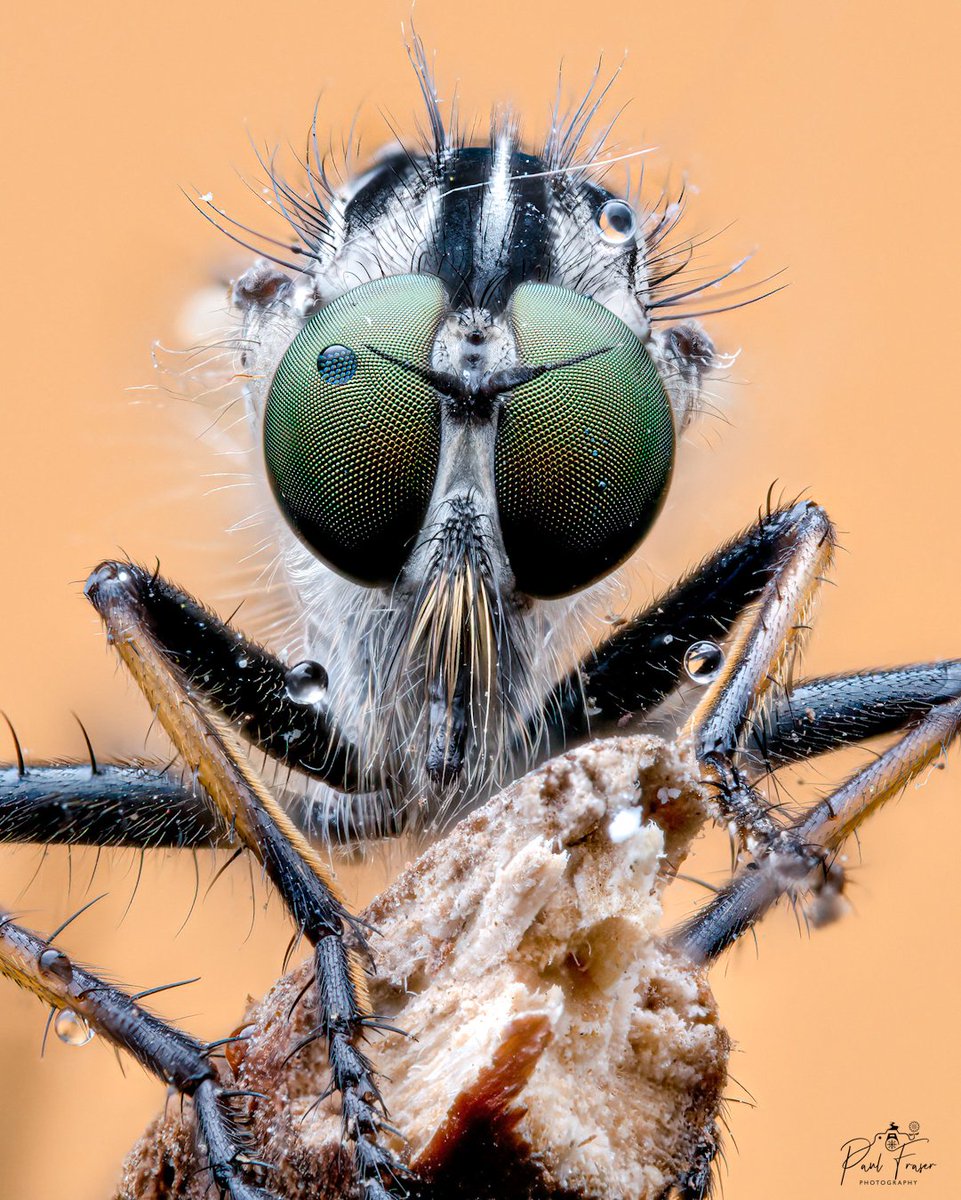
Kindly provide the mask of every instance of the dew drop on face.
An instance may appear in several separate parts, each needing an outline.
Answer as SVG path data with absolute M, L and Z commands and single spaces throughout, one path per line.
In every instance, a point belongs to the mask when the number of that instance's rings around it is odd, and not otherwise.
M 612 198 L 604 203 L 598 210 L 596 217 L 597 226 L 602 240 L 611 245 L 621 245 L 633 239 L 636 232 L 636 218 L 633 208 L 623 200 Z
M 719 675 L 724 663 L 724 654 L 720 646 L 710 640 L 701 640 L 692 644 L 685 653 L 683 663 L 685 671 L 690 679 L 697 684 L 706 685 L 714 681 Z

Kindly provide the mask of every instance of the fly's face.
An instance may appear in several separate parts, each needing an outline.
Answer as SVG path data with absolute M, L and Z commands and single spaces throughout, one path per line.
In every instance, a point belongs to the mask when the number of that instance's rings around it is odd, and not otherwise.
M 538 698 L 572 663 L 585 614 L 578 597 L 624 562 L 647 532 L 665 497 L 674 464 L 676 437 L 693 409 L 713 348 L 694 325 L 654 332 L 659 247 L 672 218 L 661 211 L 640 220 L 631 206 L 574 171 L 559 138 L 538 157 L 519 152 L 506 132 L 488 148 L 438 148 L 434 155 L 390 155 L 329 204 L 310 270 L 294 283 L 260 264 L 239 282 L 235 293 L 247 314 L 246 334 L 261 347 L 257 373 L 265 385 L 252 397 L 270 488 L 289 529 L 288 563 L 305 617 L 307 644 L 319 659 L 352 664 L 331 686 L 354 719 L 354 734 L 415 800 L 425 800 L 429 819 L 481 797 L 536 754 L 546 724 Z

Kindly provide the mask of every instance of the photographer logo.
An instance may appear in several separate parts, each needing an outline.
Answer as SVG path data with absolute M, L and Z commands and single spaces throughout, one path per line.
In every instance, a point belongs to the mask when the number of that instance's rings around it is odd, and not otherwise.
M 904 1129 L 894 1122 L 869 1137 L 855 1137 L 844 1142 L 841 1147 L 841 1185 L 902 1187 L 917 1185 L 938 1165 L 931 1157 L 930 1138 L 922 1136 L 919 1122 L 911 1121 Z

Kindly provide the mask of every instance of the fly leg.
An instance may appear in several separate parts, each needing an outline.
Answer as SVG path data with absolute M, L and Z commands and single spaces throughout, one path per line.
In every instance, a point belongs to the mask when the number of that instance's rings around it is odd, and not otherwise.
M 115 590 L 121 583 L 136 601 L 138 625 L 154 640 L 187 689 L 202 696 L 203 703 L 237 729 L 248 742 L 277 761 L 320 779 L 339 792 L 356 793 L 376 786 L 367 767 L 361 765 L 357 749 L 341 729 L 325 700 L 326 672 L 320 664 L 302 664 L 314 672 L 314 688 L 299 701 L 291 671 L 271 653 L 225 623 L 186 592 L 166 580 L 131 563 L 105 563 L 93 573 L 88 584 L 88 597 L 95 588 L 98 575 L 106 570 L 115 574 Z
M 150 1073 L 192 1100 L 199 1156 L 205 1160 L 219 1195 L 234 1200 L 272 1200 L 272 1194 L 245 1181 L 244 1173 L 260 1161 L 253 1157 L 237 1106 L 238 1093 L 223 1088 L 212 1065 L 209 1047 L 147 1011 L 129 994 L 77 964 L 48 939 L 16 925 L 8 914 L 0 914 L 0 973 L 36 995 L 55 1012 L 70 1011 L 110 1043 L 135 1057 Z
M 0 767 L 0 843 L 24 843 L 160 849 L 236 848 L 236 834 L 197 785 L 187 782 L 180 771 L 143 764 L 26 764 L 21 755 L 16 766 Z M 402 832 L 402 813 L 395 817 L 377 801 L 368 806 L 361 803 L 367 797 L 357 797 L 346 814 L 318 814 L 304 795 L 286 791 L 282 793 L 283 808 L 300 829 L 324 844 L 346 846 Z
M 754 863 L 728 886 L 679 935 L 687 952 L 704 961 L 713 959 L 756 922 L 783 893 L 794 894 L 808 886 L 823 897 L 839 893 L 843 885 L 843 870 L 835 858 L 846 837 L 875 809 L 900 791 L 945 749 L 961 728 L 961 660 L 943 661 L 803 681 L 756 716 L 738 751 L 739 760 L 758 778 L 789 763 L 808 759 L 846 745 L 899 731 L 903 736 L 870 766 L 852 776 L 842 787 L 799 817 L 781 836 L 770 862 Z
M 554 744 L 580 740 L 587 736 L 610 736 L 631 727 L 673 692 L 684 678 L 687 649 L 698 640 L 722 641 L 732 634 L 725 665 L 694 711 L 686 731 L 708 780 L 715 785 L 720 816 L 735 827 L 744 841 L 771 842 L 781 829 L 739 771 L 734 755 L 746 727 L 770 693 L 783 687 L 804 622 L 804 613 L 833 554 L 833 529 L 824 511 L 809 501 L 764 515 L 754 526 L 713 555 L 678 586 L 605 640 L 578 668 L 558 684 L 546 705 L 554 715 L 551 739 Z
M 0 767 L 0 842 L 131 847 L 140 849 L 230 847 L 230 829 L 208 801 L 173 772 L 145 766 L 103 764 L 26 766 L 18 748 L 18 766 Z
M 739 617 L 723 667 L 691 715 L 682 736 L 688 738 L 708 782 L 716 786 L 715 802 L 721 816 L 755 852 L 775 847 L 783 828 L 747 781 L 736 754 L 747 728 L 769 695 L 783 694 L 813 596 L 833 557 L 834 529 L 823 510 L 809 501 L 790 510 L 780 537 L 772 569 L 756 602 Z
M 786 552 L 812 505 L 802 503 L 766 514 L 756 524 L 721 548 L 648 608 L 626 621 L 602 642 L 554 690 L 543 707 L 551 714 L 551 739 L 557 746 L 571 744 L 588 737 L 612 736 L 639 723 L 686 679 L 685 660 L 688 647 L 699 641 L 723 642 L 736 622 L 759 597 L 781 569 Z
M 749 862 L 717 896 L 673 935 L 672 941 L 684 954 L 698 962 L 711 962 L 758 921 L 783 894 L 793 895 L 812 889 L 828 899 L 841 888 L 844 873 L 834 858 L 846 839 L 865 818 L 902 789 L 945 751 L 961 729 L 961 699 L 956 698 L 932 706 L 913 728 L 871 764 L 851 776 L 840 788 L 808 810 L 783 830 L 777 844 L 761 860 Z
M 247 762 L 242 743 L 213 697 L 190 685 L 179 663 L 158 633 L 146 600 L 143 573 L 132 572 L 127 564 L 104 563 L 90 576 L 85 591 L 103 620 L 110 640 L 133 676 L 186 765 L 240 842 L 254 854 L 280 893 L 298 929 L 313 947 L 318 1025 L 313 1035 L 327 1042 L 333 1089 L 341 1093 L 344 1136 L 352 1145 L 355 1174 L 371 1200 L 385 1200 L 395 1193 L 403 1169 L 377 1139 L 382 1123 L 382 1106 L 370 1063 L 357 1045 L 366 1031 L 378 1023 L 370 1010 L 361 953 L 347 944 L 349 939 L 363 948 L 363 933 L 357 921 L 349 914 L 328 868 Z
M 405 815 L 390 803 L 390 781 L 382 769 L 361 767 L 357 749 L 343 733 L 323 698 L 325 672 L 319 664 L 301 664 L 291 671 L 273 655 L 226 624 L 182 590 L 132 564 L 114 564 L 139 600 L 139 621 L 161 647 L 169 665 L 189 689 L 263 753 L 350 797 L 332 813 L 316 812 L 305 796 L 284 792 L 284 807 L 311 836 L 332 844 L 351 844 L 402 833 Z M 90 765 L 54 764 L 26 766 L 14 734 L 18 765 L 0 769 L 0 841 L 192 848 L 235 844 L 229 824 L 225 825 L 193 779 L 185 781 L 179 773 L 149 765 L 98 764 L 91 751 Z M 290 679 L 308 671 L 316 685 L 299 699 Z
M 406 785 L 383 763 L 363 761 L 358 748 L 343 730 L 326 697 L 327 672 L 320 663 L 300 663 L 291 668 L 218 617 L 189 594 L 158 575 L 129 563 L 114 564 L 138 599 L 140 618 L 188 689 L 239 732 L 246 741 L 275 761 L 324 783 L 344 798 L 333 813 L 320 813 L 319 829 L 313 813 L 304 814 L 312 832 L 340 845 L 398 834 L 403 827 L 407 815 L 391 798 Z
M 755 775 L 766 775 L 787 764 L 826 753 L 840 747 L 899 731 L 916 724 L 935 706 L 961 697 L 961 660 L 947 660 L 872 671 L 865 671 L 800 681 L 787 693 L 776 697 L 755 716 L 742 740 L 738 755 Z

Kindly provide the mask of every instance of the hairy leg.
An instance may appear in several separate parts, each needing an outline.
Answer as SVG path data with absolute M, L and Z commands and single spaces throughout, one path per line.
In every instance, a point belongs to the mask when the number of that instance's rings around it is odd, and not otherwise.
M 756 772 L 765 774 L 791 762 L 824 754 L 840 747 L 898 731 L 917 723 L 934 707 L 961 696 L 961 659 L 823 677 L 799 682 L 788 693 L 777 696 L 754 717 L 739 746 L 738 757 Z
M 723 668 L 707 688 L 685 731 L 709 781 L 715 785 L 720 816 L 735 826 L 744 840 L 771 842 L 781 828 L 738 772 L 734 756 L 746 727 L 772 687 L 784 688 L 807 608 L 833 551 L 833 530 L 825 513 L 812 502 L 803 502 L 769 514 L 713 556 L 661 600 L 611 636 L 555 690 L 549 701 L 556 716 L 555 741 L 613 734 L 629 727 L 672 692 L 682 679 L 687 651 L 698 640 L 718 641 L 733 633 Z
M 134 997 L 74 962 L 51 941 L 14 923 L 10 915 L 0 914 L 0 973 L 35 994 L 55 1012 L 70 1011 L 110 1043 L 132 1055 L 153 1075 L 193 1101 L 199 1157 L 204 1158 L 219 1195 L 236 1200 L 271 1200 L 272 1194 L 245 1181 L 244 1172 L 257 1162 L 245 1137 L 237 1104 L 238 1094 L 222 1088 L 210 1058 L 210 1047 L 145 1010 Z
M 560 746 L 589 737 L 613 736 L 638 723 L 685 680 L 685 657 L 690 646 L 699 641 L 723 642 L 741 616 L 783 570 L 785 557 L 810 509 L 816 506 L 803 503 L 770 513 L 710 557 L 652 605 L 612 633 L 580 665 L 558 684 L 545 704 L 552 723 L 553 741 Z
M 200 788 L 186 783 L 182 771 L 149 765 L 83 764 L 29 765 L 22 763 L 17 767 L 0 767 L 0 842 L 81 845 L 146 849 L 236 848 L 235 833 Z M 284 809 L 295 825 L 312 839 L 327 845 L 352 846 L 374 838 L 394 836 L 402 832 L 403 814 L 393 815 L 375 797 L 353 796 L 347 812 L 319 813 L 306 795 L 285 788 L 280 797 Z
M 0 842 L 83 845 L 141 848 L 176 848 L 227 847 L 231 844 L 229 827 L 206 799 L 184 783 L 179 774 L 145 766 L 89 765 L 63 765 L 0 767 Z
M 158 644 L 171 667 L 176 668 L 186 688 L 237 729 L 247 741 L 277 761 L 315 776 L 339 791 L 352 793 L 380 789 L 385 781 L 360 764 L 357 749 L 347 738 L 323 698 L 312 702 L 292 699 L 290 670 L 273 655 L 225 623 L 193 597 L 167 581 L 131 563 L 107 563 L 97 570 L 111 570 L 136 604 L 137 622 Z M 327 674 L 319 664 L 313 664 L 322 686 Z
M 333 1089 L 341 1094 L 345 1138 L 352 1144 L 355 1173 L 370 1200 L 387 1200 L 398 1183 L 402 1168 L 376 1141 L 381 1124 L 380 1100 L 370 1064 L 356 1043 L 378 1022 L 370 1010 L 362 960 L 363 932 L 347 910 L 328 868 L 249 765 L 242 743 L 215 703 L 192 686 L 160 636 L 143 602 L 143 580 L 133 577 L 126 564 L 106 563 L 88 579 L 86 593 L 103 620 L 109 638 L 136 681 L 189 770 L 237 839 L 257 857 L 280 893 L 298 929 L 313 946 L 318 1026 L 313 1036 L 327 1041 Z
M 760 861 L 750 861 L 718 895 L 672 936 L 673 943 L 695 961 L 710 962 L 754 925 L 783 894 L 796 895 L 812 889 L 828 902 L 843 884 L 843 873 L 833 858 L 844 842 L 866 817 L 897 793 L 946 750 L 961 728 L 961 699 L 956 698 L 930 708 L 919 723 L 876 760 L 850 777 L 843 785 L 780 831 L 777 841 Z

